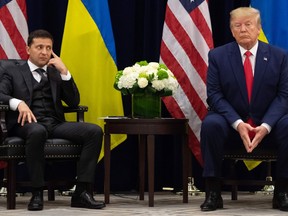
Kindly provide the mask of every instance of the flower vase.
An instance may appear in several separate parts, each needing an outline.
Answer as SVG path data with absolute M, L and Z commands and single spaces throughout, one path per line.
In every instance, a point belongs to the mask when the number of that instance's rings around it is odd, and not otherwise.
M 153 94 L 133 94 L 132 97 L 132 118 L 160 118 L 161 116 L 161 98 L 159 95 Z

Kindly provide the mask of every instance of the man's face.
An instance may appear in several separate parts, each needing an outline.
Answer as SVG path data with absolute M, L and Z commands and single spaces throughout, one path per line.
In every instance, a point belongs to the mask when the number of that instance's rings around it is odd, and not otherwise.
M 29 56 L 29 60 L 33 63 L 39 67 L 42 67 L 47 64 L 51 57 L 52 50 L 53 44 L 52 45 L 52 40 L 48 38 L 34 38 L 31 44 L 31 45 L 26 47 L 26 50 Z
M 233 36 L 240 46 L 241 46 L 248 50 L 250 49 L 256 44 L 261 28 L 260 24 L 257 24 L 257 19 L 254 17 L 236 17 L 238 18 L 234 18 L 231 22 L 231 31 Z

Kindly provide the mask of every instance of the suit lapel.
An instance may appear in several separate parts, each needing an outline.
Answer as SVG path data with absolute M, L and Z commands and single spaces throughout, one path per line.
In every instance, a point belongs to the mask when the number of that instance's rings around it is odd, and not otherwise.
M 253 99 L 258 96 L 257 95 L 264 76 L 265 75 L 268 62 L 270 56 L 267 48 L 264 43 L 260 42 L 259 43 L 259 44 L 257 52 L 255 65 L 254 76 L 253 88 L 252 93 L 252 97 L 251 102 L 253 102 Z
M 233 73 L 237 83 L 234 83 L 238 85 L 239 85 L 239 89 L 243 98 L 243 100 L 247 102 L 248 104 L 248 95 L 246 86 L 246 82 L 245 77 L 241 54 L 238 46 L 236 42 L 234 43 L 233 43 L 229 50 L 229 58 L 231 66 L 232 72 Z
M 26 64 L 19 66 L 21 67 L 20 70 L 22 75 L 24 79 L 30 94 L 30 98 L 32 98 L 33 89 L 33 85 L 32 80 L 33 76 L 32 75 L 29 67 L 27 63 Z

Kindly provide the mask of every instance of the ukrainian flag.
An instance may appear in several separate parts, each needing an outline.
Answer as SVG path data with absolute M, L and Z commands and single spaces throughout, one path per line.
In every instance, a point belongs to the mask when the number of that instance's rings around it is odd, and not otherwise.
M 262 28 L 261 32 L 259 36 L 259 40 L 286 49 L 288 52 L 288 24 L 287 26 L 288 16 L 287 12 L 288 8 L 288 0 L 279 0 L 275 1 L 269 0 L 251 0 L 251 6 L 259 10 L 261 17 Z M 260 161 L 243 161 L 248 169 L 248 170 L 252 170 L 262 162 Z
M 114 40 L 111 23 L 109 8 L 107 0 L 69 0 L 67 9 L 65 25 L 60 56 L 70 71 L 79 89 L 81 97 L 81 104 L 87 105 L 89 109 L 85 117 L 85 121 L 98 124 L 104 129 L 104 120 L 98 117 L 111 116 L 123 116 L 123 109 L 121 93 L 113 88 L 114 81 L 117 70 L 116 61 L 116 54 Z M 111 135 L 111 150 L 126 139 L 126 135 Z M 99 160 L 103 159 L 103 147 Z
M 288 16 L 287 12 L 288 8 L 288 0 L 278 0 L 274 1 L 270 0 L 251 0 L 251 6 L 259 10 L 261 15 L 262 25 L 262 29 L 263 31 L 259 38 L 261 40 L 285 49 L 288 51 L 288 24 L 287 26 Z

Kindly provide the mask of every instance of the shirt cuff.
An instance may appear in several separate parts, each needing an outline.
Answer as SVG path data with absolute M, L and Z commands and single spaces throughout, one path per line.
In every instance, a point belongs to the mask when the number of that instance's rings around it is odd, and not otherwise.
M 15 98 L 13 98 L 9 100 L 9 106 L 12 111 L 16 111 L 18 107 L 18 105 L 21 104 L 19 103 L 23 101 Z
M 241 119 L 239 119 L 235 121 L 232 125 L 232 126 L 237 132 L 237 128 L 240 123 L 243 122 Z
M 71 75 L 69 71 L 67 71 L 67 75 L 64 75 L 60 73 L 62 80 L 66 81 L 70 80 L 72 76 Z
M 232 126 L 236 131 L 238 126 L 241 122 L 244 122 L 240 119 L 238 120 L 236 120 L 232 125 Z M 267 130 L 269 135 L 269 133 L 270 133 L 272 128 L 271 127 L 271 126 L 266 123 L 262 123 L 261 126 L 265 127 Z
M 272 128 L 271 127 L 271 126 L 266 123 L 262 123 L 261 126 L 265 127 L 267 130 L 269 135 L 269 133 L 270 133 Z

